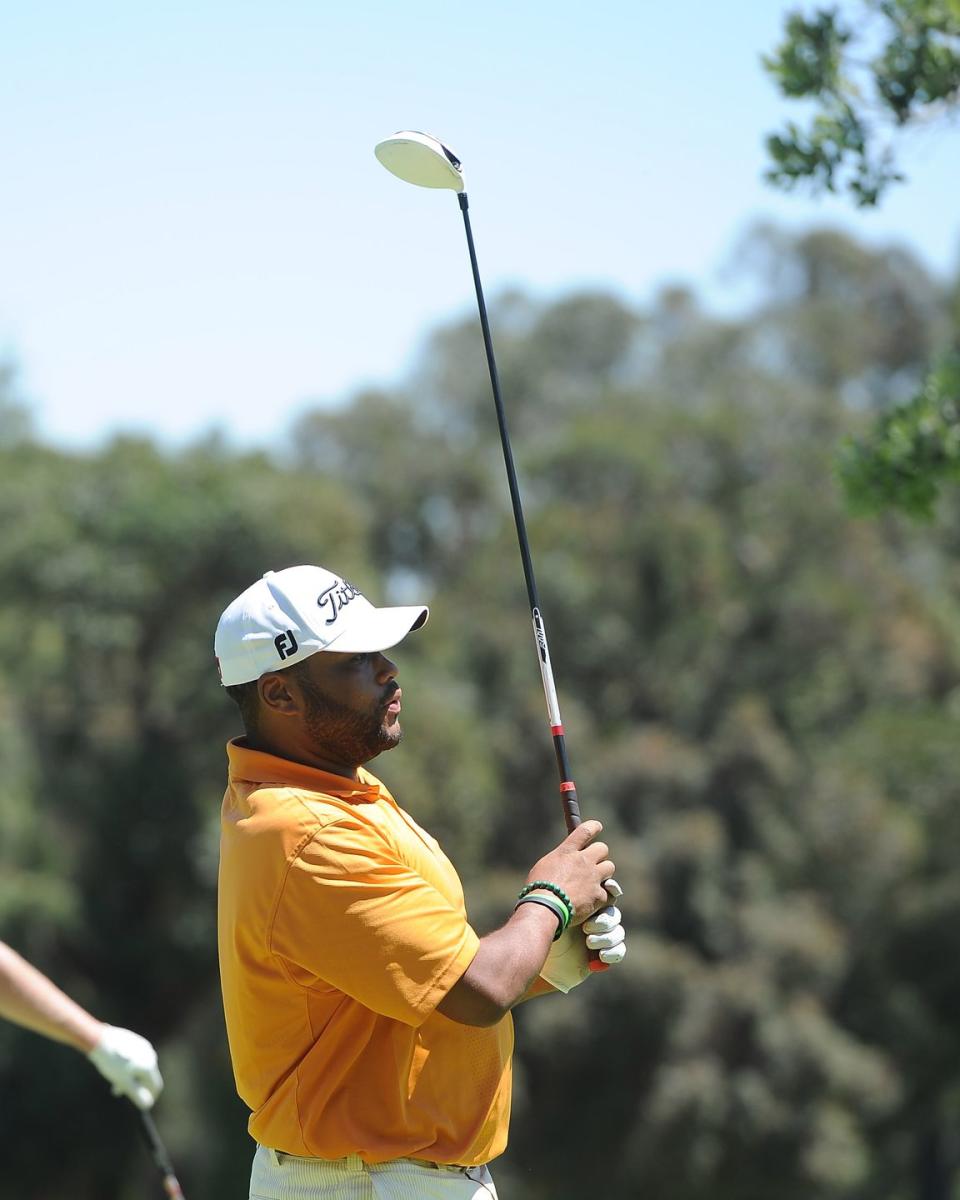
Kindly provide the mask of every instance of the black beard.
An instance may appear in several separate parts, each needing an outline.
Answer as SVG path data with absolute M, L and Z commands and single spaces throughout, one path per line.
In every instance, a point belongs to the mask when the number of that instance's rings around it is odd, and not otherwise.
M 299 683 L 306 701 L 305 724 L 311 738 L 314 750 L 325 757 L 352 767 L 364 764 L 399 743 L 403 736 L 399 723 L 387 728 L 383 709 L 366 713 L 345 706 L 329 696 L 310 679 L 302 678 Z

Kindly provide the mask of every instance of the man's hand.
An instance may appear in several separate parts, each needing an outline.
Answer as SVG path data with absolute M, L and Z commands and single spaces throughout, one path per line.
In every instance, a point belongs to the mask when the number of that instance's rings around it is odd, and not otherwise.
M 594 820 L 587 820 L 570 832 L 561 844 L 537 862 L 528 874 L 527 884 L 542 880 L 551 882 L 564 890 L 573 907 L 572 924 L 579 925 L 611 899 L 603 884 L 614 875 L 615 865 L 609 858 L 609 848 L 605 842 L 595 840 L 602 830 L 601 822 Z
M 588 950 L 597 950 L 602 962 L 613 965 L 622 961 L 626 953 L 625 937 L 620 910 L 615 905 L 609 905 L 593 914 L 579 929 L 571 926 L 552 945 L 539 975 L 558 990 L 567 993 L 590 975 Z
M 149 1041 L 132 1031 L 104 1024 L 100 1039 L 88 1055 L 89 1059 L 111 1085 L 114 1094 L 127 1096 L 139 1109 L 151 1109 L 163 1086 L 156 1053 Z

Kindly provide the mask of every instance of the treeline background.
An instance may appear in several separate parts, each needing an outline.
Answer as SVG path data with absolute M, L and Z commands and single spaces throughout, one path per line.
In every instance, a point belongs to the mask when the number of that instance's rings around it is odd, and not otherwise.
M 576 990 L 520 1009 L 512 1146 L 495 1168 L 503 1200 L 579 1200 L 585 1195 L 666 1200 L 951 1200 L 960 1194 L 960 779 L 956 765 L 960 706 L 960 504 L 948 495 L 933 526 L 850 516 L 833 477 L 835 449 L 889 403 L 912 395 L 937 352 L 960 348 L 960 279 L 935 279 L 905 250 L 869 248 L 828 229 L 798 235 L 760 226 L 738 245 L 732 261 L 758 300 L 744 319 L 717 319 L 680 287 L 640 310 L 613 295 L 586 292 L 549 301 L 504 294 L 492 308 L 495 341 L 575 775 L 586 814 L 602 818 L 616 857 L 631 948 L 626 963 Z M 469 314 L 432 334 L 410 379 L 304 415 L 279 447 L 243 454 L 218 435 L 177 452 L 122 437 L 91 454 L 69 453 L 35 440 L 10 371 L 0 387 L 0 934 L 102 1018 L 141 1031 L 157 1044 L 167 1085 L 156 1114 L 190 1200 L 245 1197 L 252 1146 L 230 1072 L 219 1000 L 215 940 L 218 811 L 235 711 L 218 686 L 211 637 L 222 606 L 264 570 L 309 561 L 334 566 L 378 602 L 429 601 L 432 621 L 399 649 L 406 742 L 374 765 L 409 810 L 439 836 L 464 878 L 472 921 L 482 933 L 502 922 L 525 870 L 563 834 L 551 751 L 477 321 Z M 0 1029 L 0 1195 L 15 1200 L 132 1200 L 161 1193 L 134 1114 L 78 1055 L 7 1024 Z

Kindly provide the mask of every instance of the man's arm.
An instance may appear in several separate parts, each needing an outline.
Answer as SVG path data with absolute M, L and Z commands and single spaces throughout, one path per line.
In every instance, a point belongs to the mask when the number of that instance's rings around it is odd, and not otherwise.
M 537 977 L 530 982 L 513 1006 L 543 995 L 568 992 L 589 977 L 590 973 L 588 950 L 596 950 L 602 962 L 609 966 L 621 962 L 627 952 L 620 910 L 614 905 L 606 905 L 580 926 L 568 928 L 559 938 L 553 937 L 544 962 Z M 440 1005 L 439 1010 L 450 1017 L 455 1010 L 480 1018 L 483 1014 L 483 1008 L 478 1011 L 459 1005 L 459 997 L 447 1011 Z M 490 1023 L 477 1019 L 467 1020 L 462 1016 L 457 1019 L 470 1024 Z M 612 879 L 606 883 L 608 889 L 616 888 L 617 894 L 621 894 L 618 886 Z M 495 1005 L 490 1011 L 494 1017 L 497 1010 Z
M 138 1034 L 99 1021 L 64 993 L 47 977 L 4 943 L 0 942 L 0 1016 L 58 1042 L 72 1046 L 85 1054 L 112 1086 L 114 1093 L 126 1095 L 141 1109 L 151 1108 L 163 1086 L 153 1046 Z
M 56 1041 L 70 1045 L 86 1054 L 93 1050 L 102 1036 L 104 1025 L 64 993 L 49 979 L 8 946 L 0 941 L 0 1016 Z
M 478 1026 L 494 1025 L 521 1000 L 539 993 L 536 982 L 557 933 L 557 918 L 551 910 L 538 903 L 524 903 L 517 908 L 502 928 L 483 938 L 469 967 L 436 1007 L 441 1014 L 460 1023 Z M 573 907 L 573 926 L 579 926 L 610 899 L 603 885 L 615 872 L 605 843 L 593 841 L 603 828 L 595 820 L 582 823 L 554 850 L 537 862 L 528 875 L 528 883 L 546 879 L 565 892 Z
M 463 975 L 436 1007 L 441 1014 L 459 1023 L 477 1026 L 493 1026 L 519 1002 L 535 994 L 539 975 L 557 929 L 557 920 L 551 911 L 538 905 L 528 904 L 518 908 L 503 927 L 481 939 L 476 955 Z

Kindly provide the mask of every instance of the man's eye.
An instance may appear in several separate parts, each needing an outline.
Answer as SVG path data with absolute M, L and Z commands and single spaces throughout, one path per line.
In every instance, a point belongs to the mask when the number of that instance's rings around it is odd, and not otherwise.
M 359 653 L 352 656 L 349 661 L 352 665 L 363 665 L 369 658 L 369 653 Z

